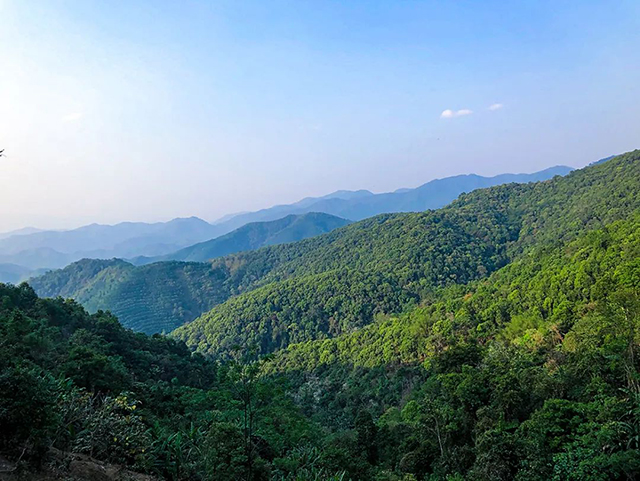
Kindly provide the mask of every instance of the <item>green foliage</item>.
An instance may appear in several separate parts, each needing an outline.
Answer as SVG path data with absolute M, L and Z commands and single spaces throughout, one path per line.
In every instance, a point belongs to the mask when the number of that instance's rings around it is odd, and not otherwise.
M 249 401 L 253 405 L 250 434 L 242 433 L 247 411 L 242 407 L 247 401 L 232 365 L 220 366 L 192 353 L 180 342 L 158 335 L 151 337 L 124 329 L 112 315 L 100 311 L 91 316 L 74 301 L 39 299 L 28 285 L 12 286 L 0 284 L 0 451 L 24 460 L 40 461 L 50 447 L 70 452 L 85 454 L 103 461 L 127 466 L 172 480 L 269 479 L 272 461 L 277 457 L 285 457 L 299 442 L 310 442 L 316 429 L 312 423 L 304 418 L 280 386 L 261 376 L 257 364 L 249 363 L 242 369 L 251 373 L 252 385 Z
M 378 314 L 399 312 L 429 296 L 434 289 L 484 278 L 510 262 L 530 255 L 532 248 L 552 247 L 573 240 L 576 236 L 626 217 L 640 207 L 640 152 L 636 151 L 550 181 L 532 184 L 510 184 L 464 194 L 447 208 L 421 213 L 377 216 L 318 237 L 297 243 L 222 258 L 215 264 L 229 268 L 229 283 L 238 295 L 173 333 L 196 350 L 216 356 L 223 355 L 231 344 L 251 342 L 259 346 L 262 353 L 269 353 L 293 343 L 336 336 L 356 330 L 372 322 Z
M 90 311 L 109 310 L 117 316 L 126 327 L 150 334 L 161 332 L 169 332 L 225 300 L 232 294 L 234 286 L 227 283 L 228 268 L 202 262 L 222 255 L 279 243 L 291 242 L 324 233 L 349 223 L 343 219 L 320 213 L 311 213 L 299 216 L 292 215 L 276 221 L 252 223 L 218 238 L 192 246 L 168 255 L 144 260 L 153 264 L 138 267 L 121 260 L 83 259 L 60 270 L 53 271 L 31 280 L 31 285 L 43 297 L 72 297 Z M 172 262 L 178 260 L 191 262 Z
M 395 469 L 421 479 L 463 475 L 467 479 L 541 480 L 546 479 L 632 479 L 638 471 L 640 420 L 638 416 L 640 325 L 640 212 L 627 219 L 583 235 L 568 244 L 551 247 L 543 245 L 491 275 L 487 280 L 444 288 L 431 296 L 429 304 L 404 315 L 382 320 L 356 332 L 333 339 L 295 344 L 277 353 L 264 368 L 288 378 L 309 415 L 336 429 L 348 422 L 362 421 L 354 406 L 340 408 L 347 418 L 334 419 L 326 414 L 337 409 L 336 398 L 347 398 L 351 404 L 372 406 L 379 417 L 377 439 L 367 444 L 380 446 L 377 469 Z M 384 386 L 384 396 L 370 385 L 363 392 L 359 386 L 368 374 Z M 406 374 L 411 366 L 424 373 L 409 383 Z M 330 392 L 325 396 L 304 396 L 309 392 Z
M 229 292 L 224 283 L 227 276 L 225 267 L 212 268 L 210 264 L 200 263 L 165 262 L 136 267 L 127 262 L 115 259 L 110 261 L 84 259 L 61 269 L 31 280 L 31 284 L 42 297 L 72 297 L 90 311 L 108 310 L 118 317 L 126 327 L 149 334 L 170 331 L 228 298 Z
M 527 251 L 535 243 L 569 240 L 579 233 L 624 217 L 640 206 L 637 188 L 639 174 L 637 151 L 603 163 L 537 184 L 510 184 L 464 194 L 450 206 L 440 210 L 409 214 L 380 215 L 301 242 L 273 246 L 220 258 L 208 263 L 160 262 L 136 268 L 121 261 L 83 261 L 33 280 L 33 287 L 42 296 L 72 296 L 91 311 L 110 310 L 128 327 L 148 333 L 167 332 L 212 310 L 176 334 L 191 346 L 212 354 L 220 354 L 236 343 L 256 343 L 265 354 L 294 342 L 333 336 L 354 330 L 371 322 L 379 312 L 393 313 L 406 309 L 435 287 L 466 283 L 486 276 Z M 330 304 L 326 299 L 337 296 Z
M 212 263 L 231 298 L 176 334 L 194 346 L 217 357 L 216 362 L 193 353 L 177 339 L 133 333 L 123 328 L 111 314 L 100 311 L 90 316 L 73 301 L 39 299 L 29 286 L 0 286 L 0 408 L 1 448 L 16 455 L 26 446 L 34 458 L 48 446 L 90 454 L 168 479 L 325 480 L 429 481 L 434 480 L 630 480 L 640 474 L 640 154 L 635 152 L 542 184 L 505 186 L 465 195 L 447 209 L 419 214 L 380 216 L 304 242 L 227 257 Z

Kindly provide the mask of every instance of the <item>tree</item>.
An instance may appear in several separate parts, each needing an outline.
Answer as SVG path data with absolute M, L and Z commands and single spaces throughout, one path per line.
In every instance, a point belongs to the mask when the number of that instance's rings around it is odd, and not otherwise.
M 257 349 L 253 348 L 244 349 L 236 348 L 233 354 L 233 359 L 229 364 L 229 376 L 233 383 L 233 391 L 241 404 L 242 414 L 242 427 L 244 450 L 246 461 L 246 480 L 250 481 L 254 480 L 254 466 L 256 454 L 256 448 L 254 440 L 256 424 L 256 416 L 260 408 L 257 395 L 260 382 L 260 365 L 263 361 L 258 358 Z

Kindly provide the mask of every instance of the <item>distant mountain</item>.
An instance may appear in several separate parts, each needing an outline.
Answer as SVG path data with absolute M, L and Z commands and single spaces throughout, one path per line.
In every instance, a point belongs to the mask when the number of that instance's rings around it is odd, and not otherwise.
M 505 174 L 492 177 L 485 177 L 473 174 L 457 176 L 434 180 L 414 189 L 399 189 L 391 193 L 375 194 L 366 190 L 350 191 L 342 190 L 320 197 L 309 197 L 288 205 L 280 205 L 258 211 L 227 216 L 212 224 L 195 217 L 175 219 L 164 223 L 138 223 L 126 222 L 114 225 L 102 225 L 94 224 L 67 231 L 46 231 L 31 233 L 23 232 L 0 239 L 0 262 L 20 265 L 30 269 L 59 268 L 83 258 L 109 259 L 114 257 L 132 259 L 136 262 L 148 262 L 148 258 L 162 257 L 194 244 L 210 240 L 229 233 L 250 223 L 274 221 L 292 215 L 301 215 L 313 212 L 323 213 L 349 220 L 356 221 L 382 213 L 416 212 L 443 207 L 465 192 L 511 182 L 525 183 L 546 180 L 558 175 L 565 175 L 571 171 L 571 167 L 558 166 L 530 174 Z M 295 235 L 290 239 L 297 240 Z
M 229 267 L 229 279 L 224 285 L 235 284 L 235 295 L 194 321 L 176 330 L 173 334 L 201 353 L 224 357 L 232 346 L 254 345 L 264 354 L 287 349 L 292 345 L 348 335 L 384 318 L 384 314 L 398 313 L 421 303 L 431 304 L 442 288 L 481 280 L 508 264 L 535 258 L 533 247 L 543 250 L 568 242 L 611 223 L 628 218 L 640 212 L 640 150 L 613 158 L 608 162 L 578 170 L 569 175 L 538 183 L 501 185 L 463 195 L 445 208 L 418 213 L 383 214 L 354 223 L 324 235 L 294 243 L 225 257 L 213 264 Z M 495 325 L 505 314 L 501 303 L 489 309 L 483 302 L 463 308 L 458 316 L 449 318 L 452 325 L 476 314 L 480 323 L 471 335 Z M 606 276 L 602 278 L 586 264 L 566 281 L 589 297 L 606 290 L 613 280 Z M 441 323 L 425 324 L 410 333 L 408 340 L 419 333 L 432 331 L 434 344 L 421 345 L 418 349 L 421 355 L 438 349 L 435 343 L 451 334 L 440 331 Z M 348 367 L 350 360 L 337 357 L 329 342 L 321 345 L 320 358 Z M 575 313 L 563 307 L 556 297 L 557 322 L 571 322 Z M 507 292 L 514 300 L 539 286 L 524 284 L 514 291 L 513 282 Z M 612 276 L 631 286 L 635 277 L 623 269 Z M 384 358 L 395 346 L 369 349 L 370 356 Z M 443 322 L 446 306 L 434 307 L 435 320 Z M 549 292 L 557 293 L 560 285 L 550 276 Z M 365 342 L 350 345 L 354 352 L 367 348 Z M 459 296 L 471 295 L 475 289 L 458 289 Z M 594 244 L 606 245 L 606 238 L 596 238 Z M 591 293 L 584 282 L 592 282 Z M 486 300 L 492 299 L 491 291 L 487 291 Z M 635 235 L 628 235 L 626 242 L 631 242 Z M 456 351 L 448 359 L 461 355 Z M 634 253 L 625 257 L 631 262 Z M 462 354 L 465 363 L 470 358 Z
M 277 221 L 249 224 L 235 231 L 213 240 L 188 247 L 165 257 L 165 262 L 154 262 L 162 259 L 136 258 L 131 263 L 120 259 L 83 259 L 72 263 L 63 269 L 52 271 L 28 281 L 34 288 L 45 296 L 61 296 L 74 298 L 92 312 L 99 310 L 109 310 L 118 315 L 125 326 L 147 333 L 168 332 L 208 310 L 233 295 L 235 286 L 227 281 L 230 270 L 226 265 L 213 266 L 204 262 L 173 262 L 173 260 L 192 261 L 203 261 L 227 254 L 256 249 L 263 246 L 285 243 L 308 238 L 347 225 L 349 221 L 321 213 L 311 213 L 300 216 L 291 215 Z
M 2 239 L 10 237 L 16 235 L 26 235 L 44 231 L 40 229 L 32 227 L 26 227 L 19 229 L 2 233 L 0 233 L 0 239 Z
M 0 283 L 8 283 L 17 284 L 28 279 L 29 278 L 38 275 L 43 274 L 44 270 L 33 270 L 20 265 L 5 263 L 0 263 Z
M 292 214 L 297 215 L 313 212 L 319 212 L 330 213 L 324 211 L 322 207 L 323 202 L 336 200 L 348 202 L 375 195 L 369 191 L 365 190 L 352 191 L 344 190 L 340 190 L 320 197 L 307 197 L 291 204 L 279 205 L 253 212 L 247 212 L 226 216 L 214 223 L 224 229 L 230 231 L 252 222 L 262 222 L 276 220 Z M 319 209 L 314 209 L 310 206 L 319 206 Z
M 466 231 L 459 226 L 455 215 L 444 224 L 439 224 L 439 212 L 381 215 L 336 229 L 329 233 L 300 241 L 221 257 L 209 262 L 159 262 L 137 267 L 125 262 L 105 268 L 100 261 L 82 261 L 32 280 L 31 285 L 42 296 L 71 296 L 90 310 L 110 309 L 125 326 L 148 333 L 169 331 L 224 302 L 235 307 L 225 315 L 234 316 L 233 309 L 242 307 L 242 320 L 253 320 L 254 295 L 276 296 L 271 289 L 295 289 L 297 296 L 323 296 L 322 307 L 293 302 L 284 307 L 283 315 L 310 309 L 296 321 L 289 317 L 290 324 L 302 326 L 317 316 L 322 316 L 322 329 L 340 330 L 340 318 L 329 314 L 334 308 L 347 309 L 351 317 L 369 320 L 368 308 L 380 302 L 388 310 L 397 305 L 396 292 L 405 302 L 414 297 L 408 290 L 404 295 L 403 285 L 420 290 L 426 274 L 445 283 L 464 275 L 474 278 L 504 262 L 501 256 L 492 259 L 494 244 L 500 241 L 506 246 L 514 239 L 504 222 L 518 222 L 522 214 L 510 219 L 501 215 L 503 199 L 489 190 L 485 196 L 497 205 L 491 233 L 485 234 L 482 226 L 486 219 L 467 220 Z M 512 191 L 550 192 L 557 183 L 542 188 L 513 184 L 504 188 Z M 489 257 L 486 264 L 468 266 L 469 253 L 475 249 Z M 457 258 L 441 256 L 440 245 L 454 243 L 457 247 Z M 478 176 L 461 176 L 472 188 L 484 179 Z M 432 182 L 425 189 L 435 193 L 445 180 Z M 500 180 L 532 179 L 531 175 L 519 176 L 500 176 Z M 321 275 L 319 282 L 305 282 L 301 277 Z M 354 296 L 352 307 L 341 304 L 345 296 Z M 540 178 L 553 177 L 557 169 L 537 174 Z M 389 273 L 375 278 L 369 277 L 372 269 Z M 362 193 L 359 200 L 366 200 L 379 196 Z M 279 339 L 282 328 L 278 327 L 272 334 Z M 83 274 L 93 269 L 97 273 L 86 278 Z M 322 202 L 344 201 L 340 197 Z M 279 309 L 262 299 L 269 308 Z M 419 195 L 415 188 L 407 194 Z
M 608 161 L 616 157 L 616 155 L 612 155 L 601 159 L 590 164 L 588 165 L 595 165 L 603 163 Z
M 460 194 L 482 188 L 513 182 L 522 183 L 535 182 L 550 179 L 557 175 L 563 176 L 574 170 L 567 166 L 556 166 L 530 174 L 504 174 L 492 177 L 485 177 L 473 174 L 461 175 L 434 180 L 413 189 L 399 189 L 391 193 L 374 194 L 366 190 L 352 191 L 340 191 L 318 198 L 306 198 L 293 204 L 283 205 L 248 213 L 239 214 L 218 225 L 224 229 L 239 227 L 250 222 L 274 220 L 290 214 L 301 214 L 309 212 L 322 212 L 354 221 L 361 220 L 381 213 L 416 212 L 443 207 L 457 198 Z
M 138 265 L 152 262 L 173 260 L 199 262 L 238 252 L 251 250 L 270 245 L 279 244 L 297 241 L 318 235 L 348 224 L 347 220 L 324 213 L 309 213 L 302 215 L 290 215 L 278 220 L 266 222 L 258 222 L 247 224 L 232 232 L 211 240 L 196 244 L 166 255 L 153 258 L 144 257 L 135 259 L 131 262 Z
M 104 225 L 94 224 L 67 231 L 44 231 L 28 234 L 18 234 L 0 240 L 0 262 L 17 264 L 31 269 L 42 268 L 58 268 L 83 258 L 93 258 L 134 257 L 142 255 L 153 256 L 163 255 L 204 240 L 210 239 L 227 232 L 196 217 L 174 219 L 168 222 L 154 223 L 138 223 L 126 222 L 114 225 Z

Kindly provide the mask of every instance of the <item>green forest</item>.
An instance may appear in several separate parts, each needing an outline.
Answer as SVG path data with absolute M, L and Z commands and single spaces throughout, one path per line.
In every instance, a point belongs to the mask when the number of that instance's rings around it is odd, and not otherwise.
M 0 285 L 0 454 L 14 465 L 0 479 L 30 479 L 43 470 L 73 480 L 67 456 L 81 456 L 155 479 L 182 480 L 312 481 L 631 480 L 640 477 L 640 150 L 544 182 L 498 186 L 464 194 L 446 208 L 418 213 L 379 215 L 303 241 L 234 254 L 205 263 L 168 262 L 139 267 L 120 261 L 82 261 L 71 268 L 39 279 L 38 292 L 61 294 L 54 298 L 39 297 L 30 285 Z M 164 312 L 188 311 L 195 320 L 166 335 L 148 335 L 126 328 L 106 308 L 104 295 L 124 304 L 135 280 L 141 283 L 134 294 L 142 301 L 165 307 L 150 322 L 158 322 Z M 159 330 L 176 326 L 176 316 Z M 171 289 L 172 281 L 188 288 Z

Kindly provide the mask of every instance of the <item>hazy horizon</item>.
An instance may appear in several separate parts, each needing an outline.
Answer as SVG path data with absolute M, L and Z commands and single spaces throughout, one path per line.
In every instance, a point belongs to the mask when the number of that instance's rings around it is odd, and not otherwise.
M 502 2 L 464 3 L 414 2 L 290 3 L 234 2 L 184 3 L 156 2 L 32 1 L 0 0 L 0 56 L 4 68 L 0 80 L 0 146 L 8 157 L 0 157 L 0 233 L 26 227 L 68 229 L 91 223 L 152 222 L 195 216 L 211 222 L 233 212 L 251 211 L 343 190 L 387 192 L 458 174 L 492 175 L 538 171 L 556 165 L 582 167 L 598 159 L 640 147 L 640 4 L 634 1 L 545 3 L 513 6 Z
M 124 223 L 162 223 L 177 219 L 194 218 L 198 218 L 212 224 L 225 221 L 236 216 L 273 207 L 288 205 L 302 200 L 306 198 L 320 198 L 324 196 L 333 194 L 341 190 L 328 192 L 314 196 L 308 196 L 294 199 L 289 202 L 258 207 L 252 211 L 242 211 L 230 212 L 219 217 L 211 219 L 207 219 L 196 215 L 187 215 L 165 218 L 161 217 L 151 220 L 140 219 L 136 220 L 124 219 L 106 223 L 93 221 L 86 223 L 81 223 L 77 225 L 42 227 L 35 225 L 22 225 L 14 229 L 10 229 L 5 231 L 0 231 L 0 234 L 4 234 L 32 229 L 41 230 L 61 231 L 72 230 L 94 224 L 99 225 L 114 225 Z M 431 181 L 444 178 L 440 177 L 421 182 L 414 186 L 406 187 L 400 187 L 387 191 L 382 192 L 374 191 L 365 188 L 361 189 L 340 189 L 354 192 L 360 190 L 368 190 L 373 194 L 378 194 L 393 193 L 399 190 L 417 188 Z M 535 172 L 505 172 L 495 175 L 512 174 L 526 174 Z M 554 164 L 539 170 L 541 171 L 552 168 L 562 166 L 561 164 Z M 452 177 L 459 175 L 480 175 L 473 172 L 468 173 L 454 174 Z M 586 166 L 595 161 L 589 161 L 585 165 L 573 167 L 568 166 L 574 168 L 581 168 Z

